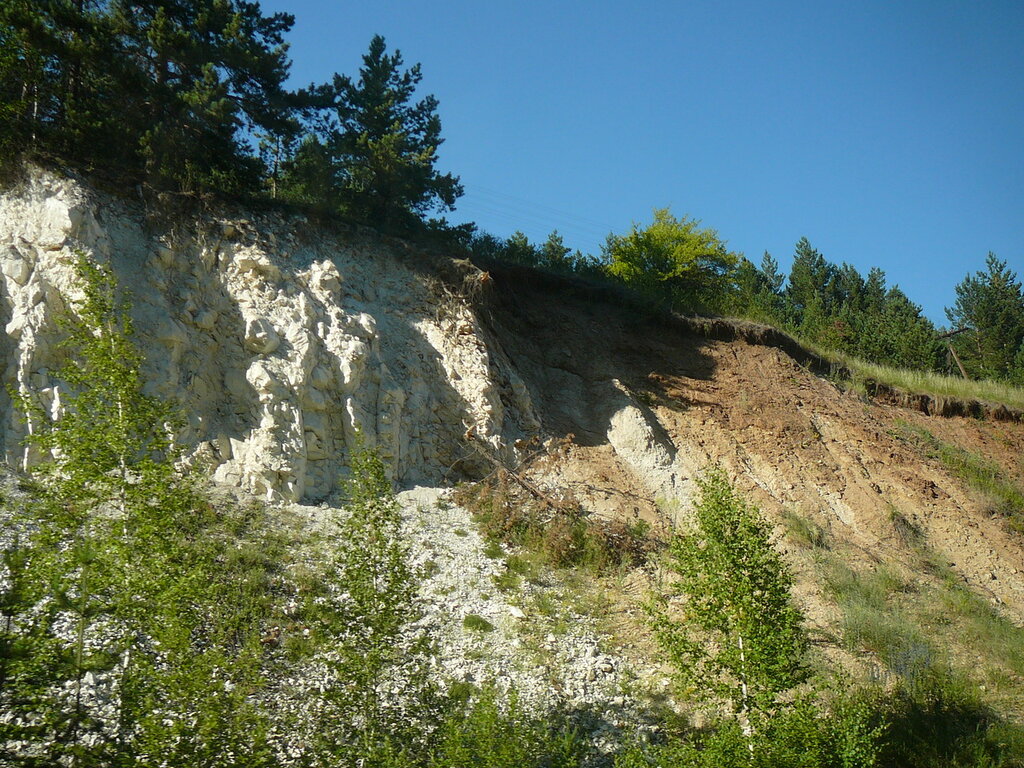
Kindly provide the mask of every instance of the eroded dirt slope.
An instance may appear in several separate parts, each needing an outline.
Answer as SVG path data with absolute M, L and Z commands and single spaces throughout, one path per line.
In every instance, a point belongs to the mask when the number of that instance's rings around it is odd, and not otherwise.
M 1024 480 L 1024 424 L 932 417 L 846 392 L 812 370 L 811 361 L 778 346 L 772 332 L 750 328 L 723 342 L 694 332 L 690 324 L 646 317 L 636 310 L 616 309 L 569 282 L 541 280 L 518 271 L 495 271 L 493 297 L 484 314 L 499 346 L 523 379 L 547 434 L 572 437 L 566 449 L 530 465 L 530 472 L 549 488 L 566 488 L 597 514 L 643 518 L 663 528 L 674 524 L 690 511 L 697 475 L 710 464 L 722 464 L 739 489 L 778 525 L 791 512 L 817 525 L 865 566 L 903 563 L 922 542 L 941 557 L 978 594 L 997 606 L 1015 623 L 1024 623 L 1024 538 L 1012 532 L 987 501 L 906 437 L 913 425 L 997 463 L 1007 476 Z M 802 598 L 824 624 L 828 607 L 805 578 Z M 914 544 L 906 536 L 907 521 L 922 534 Z M 799 572 L 802 566 L 796 553 L 790 555 Z

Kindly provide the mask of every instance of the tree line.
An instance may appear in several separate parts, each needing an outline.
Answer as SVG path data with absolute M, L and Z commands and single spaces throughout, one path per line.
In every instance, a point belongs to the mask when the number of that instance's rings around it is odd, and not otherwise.
M 436 169 L 442 132 L 436 97 L 415 95 L 423 75 L 419 64 L 406 68 L 400 51 L 389 52 L 382 36 L 374 36 L 356 77 L 336 73 L 329 82 L 292 90 L 284 86 L 291 66 L 285 36 L 295 22 L 291 14 L 263 15 L 257 3 L 240 0 L 8 0 L 0 5 L 0 166 L 22 158 L 67 164 L 163 195 L 265 198 L 296 204 L 402 236 L 441 238 L 446 245 L 468 248 L 475 255 L 624 284 L 669 311 L 730 313 L 774 324 L 811 343 L 878 363 L 913 369 L 1024 383 L 1024 290 L 1005 262 L 990 254 L 985 268 L 957 284 L 955 305 L 947 309 L 949 328 L 937 328 L 898 286 L 887 286 L 884 271 L 873 267 L 865 276 L 850 264 L 832 264 L 804 238 L 797 243 L 789 275 L 782 275 L 777 261 L 766 252 L 759 266 L 729 249 L 717 232 L 686 216 L 678 218 L 667 209 L 656 210 L 650 225 L 635 224 L 627 234 L 611 234 L 597 256 L 570 250 L 557 232 L 537 246 L 519 231 L 506 240 L 432 216 L 452 210 L 463 189 L 458 177 Z
M 503 241 L 486 233 L 473 236 L 469 246 L 476 256 L 620 283 L 647 297 L 656 307 L 686 313 L 717 313 L 745 317 L 779 327 L 812 344 L 884 365 L 1024 384 L 1024 287 L 1006 262 L 989 253 L 984 269 L 968 275 L 955 288 L 956 302 L 946 310 L 949 327 L 936 326 L 897 285 L 888 285 L 884 271 L 874 266 L 864 276 L 853 265 L 831 263 L 804 237 L 796 243 L 791 269 L 784 275 L 777 260 L 765 251 L 759 266 L 729 248 L 716 231 L 687 216 L 676 218 L 668 209 L 655 209 L 650 225 L 634 224 L 626 235 L 610 234 L 598 256 L 569 250 L 556 230 L 541 244 L 532 244 L 521 231 Z
M 304 203 L 390 232 L 407 233 L 423 227 L 426 213 L 450 209 L 463 191 L 457 177 L 436 170 L 441 129 L 435 97 L 414 98 L 421 76 L 419 64 L 406 69 L 400 52 L 389 53 L 383 37 L 374 36 L 357 77 L 335 74 L 331 81 L 294 90 L 284 87 L 290 66 L 285 39 L 295 20 L 289 13 L 263 14 L 257 3 L 240 0 L 10 0 L 0 5 L 0 163 L 22 157 L 65 163 L 166 194 L 265 197 Z

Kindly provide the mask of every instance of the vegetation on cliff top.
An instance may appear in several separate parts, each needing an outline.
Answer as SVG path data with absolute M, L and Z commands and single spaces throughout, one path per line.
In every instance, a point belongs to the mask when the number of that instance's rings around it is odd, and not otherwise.
M 658 308 L 684 312 L 732 314 L 770 323 L 813 345 L 872 364 L 1024 384 L 1024 289 L 1008 265 L 990 253 L 984 270 L 968 276 L 956 287 L 957 302 L 947 310 L 951 333 L 945 336 L 897 286 L 887 286 L 884 272 L 874 267 L 864 277 L 851 264 L 833 265 L 803 237 L 797 244 L 789 276 L 780 274 L 777 260 L 765 253 L 759 266 L 726 248 L 726 240 L 694 219 L 657 209 L 650 225 L 634 224 L 626 235 L 610 234 L 600 255 L 573 253 L 556 232 L 536 247 L 520 232 L 505 240 L 428 216 L 452 210 L 463 190 L 457 176 L 436 169 L 442 136 L 437 101 L 432 95 L 416 100 L 421 65 L 405 68 L 400 51 L 389 53 L 382 37 L 374 36 L 356 78 L 337 74 L 330 81 L 294 91 L 284 87 L 290 65 L 285 37 L 295 21 L 289 13 L 263 14 L 258 4 L 233 0 L 180 0 L 143 4 L 114 0 L 34 2 L 12 0 L 0 6 L 0 164 L 21 158 L 64 163 L 160 193 L 260 197 L 307 206 L 344 220 L 369 224 L 384 232 L 435 239 L 492 258 L 609 281 L 636 291 Z

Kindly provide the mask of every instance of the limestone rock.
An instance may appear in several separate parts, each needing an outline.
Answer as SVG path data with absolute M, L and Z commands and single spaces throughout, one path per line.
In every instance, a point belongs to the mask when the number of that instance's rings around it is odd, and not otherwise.
M 49 374 L 62 363 L 60 318 L 80 290 L 72 267 L 76 251 L 109 264 L 132 299 L 137 344 L 146 356 L 147 390 L 177 401 L 188 418 L 178 438 L 195 460 L 213 463 L 212 476 L 273 500 L 321 499 L 335 492 L 357 438 L 377 447 L 390 464 L 398 483 L 437 482 L 461 455 L 460 444 L 467 428 L 494 447 L 512 443 L 537 425 L 525 387 L 482 340 L 472 308 L 430 284 L 387 246 L 372 238 L 345 240 L 312 229 L 303 218 L 259 213 L 245 219 L 175 222 L 156 232 L 141 207 L 35 169 L 16 187 L 0 192 L 0 278 L 9 313 L 4 318 L 7 343 L 1 346 L 8 383 L 33 390 L 50 411 L 60 414 L 60 383 Z M 11 463 L 30 461 L 21 443 L 24 427 L 5 400 L 0 418 L 0 445 Z

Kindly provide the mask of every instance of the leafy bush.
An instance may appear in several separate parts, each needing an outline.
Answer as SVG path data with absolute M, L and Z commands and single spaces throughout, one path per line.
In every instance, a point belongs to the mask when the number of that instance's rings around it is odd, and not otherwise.
M 0 677 L 0 754 L 11 764 L 128 765 L 144 759 L 171 764 L 201 764 L 216 753 L 220 765 L 264 765 L 268 752 L 262 718 L 247 696 L 260 683 L 260 633 L 271 612 L 274 571 L 281 554 L 258 509 L 214 508 L 193 483 L 174 469 L 176 454 L 169 441 L 170 409 L 142 393 L 141 358 L 132 345 L 127 303 L 117 294 L 108 271 L 81 258 L 76 263 L 83 293 L 67 321 L 69 362 L 60 372 L 63 412 L 56 420 L 25 391 L 17 396 L 33 427 L 30 443 L 50 458 L 38 466 L 37 495 L 13 524 L 18 533 L 3 557 L 11 576 L 4 588 L 4 660 Z M 255 536 L 261 545 L 243 559 L 233 555 Z
M 678 616 L 671 608 L 665 595 L 650 606 L 655 632 L 678 676 L 708 702 L 719 696 L 730 702 L 734 712 L 740 716 L 753 749 L 757 729 L 780 708 L 780 696 L 807 678 L 805 656 L 808 640 L 802 626 L 803 617 L 789 596 L 793 578 L 770 542 L 770 530 L 756 509 L 747 505 L 734 492 L 722 470 L 713 470 L 700 479 L 701 496 L 695 511 L 694 529 L 677 534 L 670 544 L 666 566 L 677 579 L 668 586 L 672 595 L 682 598 Z
M 859 694 L 834 701 L 831 711 L 825 712 L 817 702 L 809 698 L 799 698 L 791 707 L 768 721 L 752 747 L 739 722 L 732 720 L 716 720 L 702 731 L 670 743 L 630 746 L 616 759 L 615 768 L 870 768 L 878 763 L 880 740 L 886 729 L 884 720 L 874 712 L 876 702 L 868 695 Z
M 493 477 L 474 485 L 461 486 L 456 495 L 457 501 L 471 511 L 487 540 L 518 547 L 539 557 L 547 565 L 557 568 L 586 567 L 598 572 L 622 565 L 639 565 L 646 560 L 653 548 L 646 524 L 591 519 L 577 504 L 566 501 L 557 509 L 535 499 L 522 497 L 513 491 L 505 474 L 499 472 Z
M 504 697 L 492 688 L 487 688 L 472 700 L 464 703 L 452 700 L 449 715 L 440 730 L 438 750 L 428 763 L 431 768 L 451 768 L 455 766 L 472 766 L 476 768 L 570 768 L 579 766 L 584 753 L 584 743 L 579 733 L 569 723 L 557 720 L 549 721 L 527 715 L 521 707 L 514 690 Z

